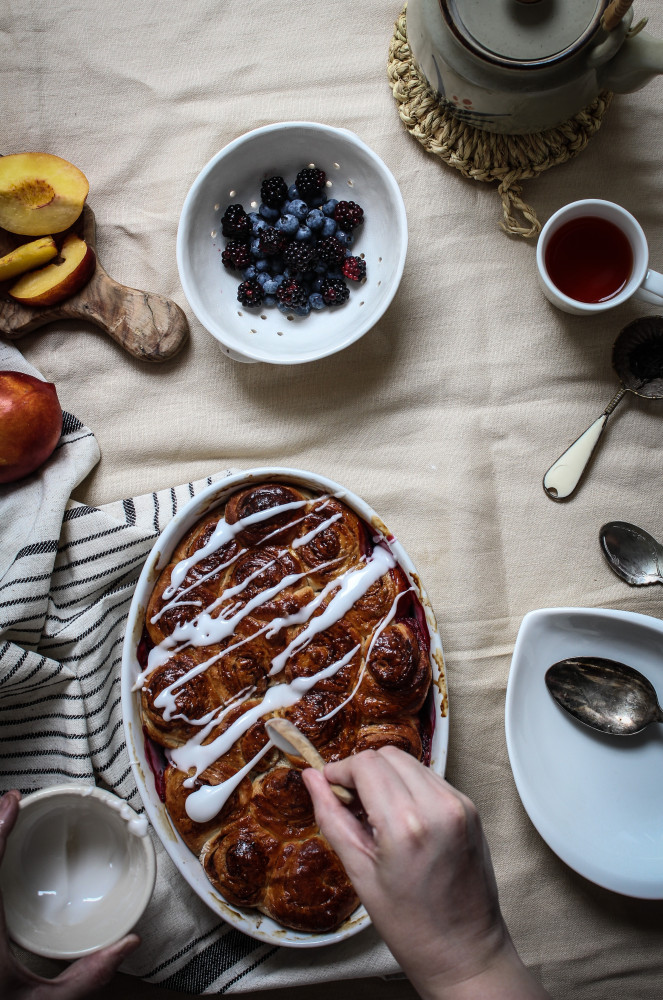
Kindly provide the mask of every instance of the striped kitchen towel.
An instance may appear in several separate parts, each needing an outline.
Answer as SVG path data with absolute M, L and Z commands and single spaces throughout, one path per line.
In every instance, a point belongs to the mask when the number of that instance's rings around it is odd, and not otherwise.
M 141 813 L 143 809 L 126 749 L 121 715 L 120 672 L 125 623 L 136 580 L 155 539 L 177 510 L 201 489 L 229 472 L 220 472 L 204 480 L 95 508 L 69 500 L 71 491 L 95 465 L 100 456 L 94 435 L 73 416 L 65 413 L 62 436 L 56 451 L 40 472 L 13 486 L 0 487 L 0 793 L 16 787 L 24 794 L 49 785 L 67 782 L 98 785 L 117 793 Z M 312 953 L 263 944 L 224 924 L 190 889 L 153 833 L 157 859 L 157 881 L 152 902 L 136 928 L 144 943 L 121 970 L 177 991 L 193 993 L 234 993 L 335 980 L 396 974 L 399 966 L 371 927 L 351 940 Z M 13 347 L 0 344 L 0 369 L 19 369 L 39 376 Z M 34 971 L 48 973 L 47 963 L 20 950 L 21 957 Z

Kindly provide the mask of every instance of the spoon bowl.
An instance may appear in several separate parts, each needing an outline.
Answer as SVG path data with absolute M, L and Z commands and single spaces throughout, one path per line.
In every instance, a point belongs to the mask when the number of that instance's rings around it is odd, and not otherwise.
M 663 583 L 663 546 L 645 530 L 631 523 L 622 521 L 612 521 L 603 525 L 599 533 L 600 544 L 604 555 L 612 570 L 629 584 L 635 586 L 650 585 L 656 583 Z
M 578 657 L 561 660 L 549 667 L 545 675 L 546 686 L 559 705 L 579 721 L 594 729 L 615 735 L 635 735 L 654 722 L 663 722 L 663 716 L 654 687 L 648 679 L 638 671 L 622 663 L 605 658 Z

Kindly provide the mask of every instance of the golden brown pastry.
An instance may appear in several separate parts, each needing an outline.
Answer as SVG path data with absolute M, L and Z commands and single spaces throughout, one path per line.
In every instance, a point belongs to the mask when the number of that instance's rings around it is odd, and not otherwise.
M 364 750 L 394 744 L 421 760 L 425 755 L 425 712 L 432 678 L 428 638 L 418 624 L 412 586 L 382 540 L 338 498 L 282 483 L 258 483 L 238 491 L 221 507 L 205 515 L 184 537 L 155 585 L 146 613 L 141 699 L 145 736 L 165 752 L 164 801 L 172 821 L 185 843 L 199 858 L 209 880 L 232 906 L 256 908 L 282 925 L 299 931 L 326 932 L 336 928 L 353 912 L 359 901 L 340 861 L 318 829 L 301 773 L 304 761 L 284 755 L 269 742 L 263 720 L 273 714 L 291 719 L 313 742 L 327 761 Z

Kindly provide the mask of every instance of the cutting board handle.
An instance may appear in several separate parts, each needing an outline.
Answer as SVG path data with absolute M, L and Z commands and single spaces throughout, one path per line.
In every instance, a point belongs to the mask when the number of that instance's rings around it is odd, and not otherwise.
M 162 362 L 176 355 L 184 345 L 189 335 L 188 321 L 182 309 L 172 300 L 164 296 L 127 287 L 110 278 L 97 259 L 96 269 L 91 279 L 78 293 L 52 307 L 25 306 L 8 298 L 0 298 L 0 334 L 10 339 L 16 339 L 50 322 L 67 319 L 88 321 L 98 326 L 131 355 L 141 360 L 153 362 Z M 86 205 L 79 221 L 73 228 L 94 248 L 95 242 L 94 213 Z

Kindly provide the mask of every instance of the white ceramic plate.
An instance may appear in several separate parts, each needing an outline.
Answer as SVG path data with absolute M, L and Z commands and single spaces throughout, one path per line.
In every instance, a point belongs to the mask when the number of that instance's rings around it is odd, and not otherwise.
M 555 853 L 575 871 L 600 886 L 636 898 L 663 899 L 663 730 L 656 725 L 635 736 L 617 737 L 599 733 L 577 721 L 555 703 L 544 684 L 545 670 L 558 660 L 572 656 L 602 656 L 626 663 L 648 676 L 663 701 L 663 621 L 648 616 L 613 610 L 561 608 L 534 611 L 524 617 L 515 645 L 506 697 L 506 740 L 511 764 L 520 799 L 539 833 Z
M 330 479 L 296 469 L 268 467 L 238 473 L 211 485 L 180 510 L 163 532 L 147 559 L 137 584 L 129 613 L 123 651 L 122 678 L 122 700 L 125 734 L 135 777 L 147 814 L 164 847 L 188 883 L 203 901 L 234 927 L 259 940 L 274 944 L 304 948 L 331 944 L 350 937 L 369 925 L 370 920 L 364 908 L 360 906 L 336 931 L 327 933 L 305 933 L 287 929 L 254 910 L 245 910 L 229 905 L 208 880 L 196 856 L 190 852 L 173 827 L 155 788 L 154 776 L 147 759 L 142 730 L 139 693 L 131 690 L 140 669 L 135 653 L 142 633 L 145 610 L 154 585 L 180 539 L 206 512 L 222 504 L 231 494 L 248 485 L 262 481 L 288 482 L 335 494 L 386 538 L 393 554 L 413 585 L 425 612 L 431 645 L 432 685 L 434 716 L 430 766 L 440 775 L 444 774 L 447 754 L 448 730 L 442 646 L 431 606 L 410 558 L 371 508 L 358 497 Z

